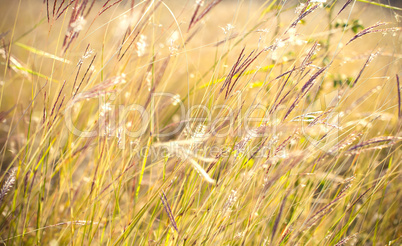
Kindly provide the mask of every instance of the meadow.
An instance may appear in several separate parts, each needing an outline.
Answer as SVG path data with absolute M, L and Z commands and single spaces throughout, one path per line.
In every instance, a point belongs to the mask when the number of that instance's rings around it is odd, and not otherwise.
M 195 0 L 101 0 L 25 0 L 2 1 L 0 7 L 0 244 L 5 245 L 358 245 L 402 245 L 401 204 L 402 200 L 401 147 L 402 8 L 387 1 L 367 0 Z

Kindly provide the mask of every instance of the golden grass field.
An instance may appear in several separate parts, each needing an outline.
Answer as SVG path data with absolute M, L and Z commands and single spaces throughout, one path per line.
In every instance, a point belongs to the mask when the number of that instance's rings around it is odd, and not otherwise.
M 402 198 L 401 159 L 401 60 L 402 56 L 401 27 L 402 9 L 396 5 L 375 0 L 283 0 L 196 1 L 72 0 L 0 1 L 0 159 L 0 241 L 2 245 L 335 245 L 402 245 L 401 206 Z

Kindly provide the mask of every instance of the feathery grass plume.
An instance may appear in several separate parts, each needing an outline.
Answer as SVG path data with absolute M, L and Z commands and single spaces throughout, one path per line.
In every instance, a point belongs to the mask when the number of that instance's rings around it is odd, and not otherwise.
M 2 187 L 0 191 L 0 204 L 2 203 L 5 197 L 9 191 L 10 191 L 16 180 L 15 178 L 16 174 L 17 168 L 12 168 L 9 172 L 8 176 L 4 183 L 3 183 Z
M 237 71 L 236 68 L 239 64 L 243 58 L 244 57 L 243 53 L 245 49 L 245 46 L 241 51 L 239 56 L 237 60 L 233 66 L 232 67 L 228 75 L 227 75 L 225 80 L 220 90 L 220 94 L 226 88 L 224 87 L 229 87 L 232 79 L 236 72 Z
M 298 67 L 292 66 L 294 67 L 290 70 L 283 73 L 279 75 L 274 79 L 271 82 L 275 80 L 277 80 L 289 74 L 288 78 L 286 79 L 288 80 L 292 73 L 297 70 L 301 69 L 303 67 Z
M 249 143 L 253 140 L 258 136 L 258 131 L 257 129 L 253 129 L 249 131 L 248 131 L 246 135 L 237 143 L 235 145 L 233 150 L 236 151 L 235 157 L 237 157 L 244 153 L 245 150 L 248 143 Z
M 55 102 L 52 108 L 51 112 L 50 117 L 53 115 L 55 107 L 56 107 L 56 103 L 57 104 L 63 90 L 66 83 L 66 80 L 65 80 L 59 92 Z
M 176 231 L 178 234 L 179 232 L 174 216 L 172 212 L 169 204 L 165 194 L 163 190 L 160 192 L 162 193 L 161 198 L 162 203 L 165 210 L 168 215 L 168 217 L 173 227 Z
M 357 198 L 350 204 L 348 204 L 347 211 L 350 211 L 362 198 L 364 196 L 379 183 L 378 182 L 377 180 L 374 184 L 367 189 L 361 194 L 360 194 L 358 198 Z
M 70 20 L 69 26 L 63 42 L 63 49 L 65 53 L 67 50 L 75 39 L 76 39 L 86 23 L 86 21 L 83 16 L 78 16 L 72 17 L 74 16 L 72 13 L 72 16 Z
M 223 213 L 230 213 L 232 210 L 233 205 L 235 204 L 238 199 L 238 195 L 236 190 L 231 190 L 231 191 L 227 199 L 224 204 L 222 209 Z
M 356 34 L 353 38 L 349 40 L 346 44 L 347 45 L 358 38 L 359 38 L 367 34 L 382 32 L 380 33 L 395 32 L 400 31 L 402 28 L 398 27 L 393 27 L 384 29 L 380 29 L 374 30 L 374 28 L 388 24 L 389 23 L 383 22 L 377 22 L 377 23 L 363 30 Z
M 237 60 L 230 71 L 225 81 L 220 90 L 220 94 L 224 89 L 226 86 L 225 100 L 229 96 L 237 82 L 245 71 L 251 64 L 254 60 L 255 61 L 260 54 L 265 51 L 264 49 L 259 52 L 253 57 L 251 56 L 254 54 L 255 50 L 252 51 L 244 61 L 243 60 L 244 56 L 243 53 L 245 49 L 246 48 L 243 48 Z M 237 76 L 235 82 L 231 83 L 232 80 L 235 75 Z
M 299 135 L 297 131 L 296 131 L 291 135 L 290 135 L 283 141 L 282 142 L 275 150 L 273 154 L 273 156 L 275 156 L 286 147 L 291 140 L 297 139 L 299 138 L 298 135 Z
M 122 54 L 118 59 L 118 61 L 122 60 L 126 53 L 134 43 L 136 41 L 137 37 L 139 37 L 143 30 L 143 29 L 148 22 L 149 24 L 149 21 L 151 17 L 159 7 L 163 1 L 159 0 L 155 4 L 154 1 L 148 1 L 149 5 L 145 4 L 143 9 L 141 18 L 138 21 L 138 23 L 128 36 L 127 41 L 135 33 L 131 41 L 125 50 Z M 121 49 L 123 45 L 120 45 L 119 49 Z M 155 5 L 151 8 L 152 4 L 154 4 Z M 148 8 L 148 12 L 145 12 L 147 9 Z M 119 53 L 120 55 L 120 50 Z
M 78 67 L 75 79 L 73 85 L 73 91 L 74 89 L 77 81 L 78 75 L 79 77 L 80 70 L 85 59 L 89 57 L 90 57 L 91 53 L 92 55 L 93 50 L 89 50 L 90 44 L 88 44 L 85 50 L 84 55 L 80 58 L 78 63 L 77 65 Z
M 310 124 L 307 126 L 309 127 L 313 126 L 319 123 L 324 124 L 326 124 L 321 121 L 325 121 L 329 119 L 330 117 L 329 113 L 330 114 L 332 113 L 334 109 L 333 107 L 328 107 L 323 113 L 322 111 L 312 112 L 308 113 L 308 118 L 305 120 L 310 121 Z M 318 116 L 315 116 L 316 115 Z
M 334 155 L 343 150 L 347 147 L 351 145 L 352 143 L 363 135 L 363 133 L 351 133 L 341 141 L 327 151 L 327 153 L 320 157 L 319 161 L 325 157 L 326 157 L 327 154 L 332 155 Z
M 345 238 L 341 240 L 336 244 L 334 245 L 336 246 L 340 246 L 344 245 L 351 239 L 357 236 L 356 232 L 355 234 L 352 235 Z
M 370 145 L 382 143 L 387 142 L 391 142 L 388 144 L 392 145 L 399 141 L 402 141 L 402 137 L 390 136 L 383 136 L 379 137 L 373 138 L 372 139 L 365 141 L 352 147 L 348 149 L 349 152 L 353 152 L 362 148 L 364 148 Z M 378 146 L 376 147 L 380 147 L 382 146 Z M 388 148 L 388 145 L 387 146 Z
M 319 45 L 318 41 L 316 41 L 308 52 L 306 56 L 302 62 L 300 68 L 300 74 L 303 74 L 304 70 L 313 62 L 311 60 L 314 55 L 316 54 L 319 49 Z
M 72 87 L 72 92 L 74 92 L 73 97 L 74 98 L 77 94 L 79 90 L 81 87 L 81 86 L 89 71 L 91 71 L 91 72 L 89 76 L 88 75 L 87 84 L 92 75 L 93 71 L 93 67 L 92 65 L 94 61 L 96 58 L 96 54 L 95 54 L 90 63 L 88 66 L 87 70 L 85 72 L 83 77 L 82 77 L 81 81 L 77 87 L 75 88 L 75 82 L 73 88 Z M 75 89 L 75 93 L 74 90 L 74 88 Z M 78 77 L 78 74 L 77 75 Z
M 293 72 L 294 70 L 295 72 L 295 67 L 293 67 L 293 68 L 290 72 L 286 79 L 283 83 L 280 90 L 279 90 L 270 110 L 269 114 L 272 114 L 277 108 L 280 104 L 286 97 L 289 93 L 290 91 L 284 96 L 278 104 L 277 103 L 278 100 L 281 95 L 291 76 Z
M 284 117 L 282 121 L 284 121 L 298 104 L 300 101 L 307 93 L 311 88 L 313 85 L 317 77 L 327 69 L 331 64 L 331 63 L 326 66 L 318 70 L 303 86 L 301 91 L 296 97 L 296 98 L 289 108 Z

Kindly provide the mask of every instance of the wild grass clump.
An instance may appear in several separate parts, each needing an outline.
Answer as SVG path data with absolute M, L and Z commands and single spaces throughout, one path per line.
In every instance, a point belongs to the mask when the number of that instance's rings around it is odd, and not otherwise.
M 6 245 L 401 245 L 400 207 L 401 195 L 401 75 L 401 9 L 396 6 L 367 0 L 233 1 L 212 0 L 206 1 L 62 0 L 22 1 L 1 2 L 0 51 L 1 90 L 0 129 L 1 154 L 0 193 L 0 241 Z

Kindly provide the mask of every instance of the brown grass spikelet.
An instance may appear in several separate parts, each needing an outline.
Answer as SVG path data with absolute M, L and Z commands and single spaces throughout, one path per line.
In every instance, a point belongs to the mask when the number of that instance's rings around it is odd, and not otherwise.
M 166 197 L 165 193 L 162 190 L 161 201 L 165 210 L 168 215 L 168 217 L 173 227 L 176 231 L 178 234 L 179 232 L 179 231 L 174 217 L 169 204 Z
M 336 246 L 340 246 L 344 245 L 351 239 L 357 236 L 357 234 L 353 234 L 353 235 L 347 237 L 341 240 L 336 244 L 334 245 Z

